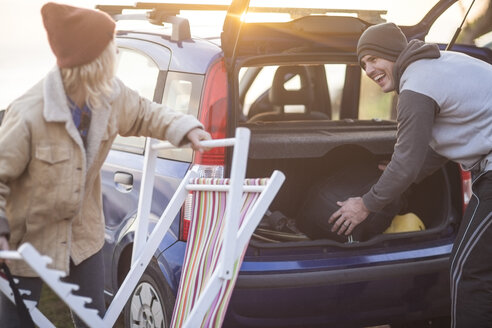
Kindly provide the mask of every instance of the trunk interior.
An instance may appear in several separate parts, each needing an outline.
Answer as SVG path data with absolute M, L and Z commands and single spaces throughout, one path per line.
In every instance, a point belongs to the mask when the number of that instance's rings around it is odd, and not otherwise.
M 313 138 L 303 137 L 303 133 L 298 133 L 294 141 L 286 136 L 292 134 L 292 130 L 287 134 L 269 131 L 270 137 L 264 132 L 255 131 L 255 127 L 251 127 L 252 133 L 247 175 L 251 177 L 269 176 L 274 170 L 281 170 L 287 178 L 269 209 L 270 215 L 265 216 L 251 241 L 251 245 L 259 247 L 278 247 L 293 242 L 306 244 L 321 243 L 343 247 L 350 247 L 368 245 L 392 239 L 411 239 L 413 243 L 418 238 L 436 234 L 446 235 L 452 232 L 453 226 L 461 211 L 459 195 L 451 195 L 450 190 L 460 190 L 454 186 L 460 182 L 457 166 L 450 164 L 417 184 L 412 185 L 405 194 L 403 205 L 398 214 L 414 213 L 425 225 L 425 229 L 393 233 L 379 233 L 363 240 L 335 240 L 331 236 L 311 238 L 302 230 L 301 213 L 306 197 L 311 197 L 310 190 L 317 181 L 331 177 L 345 167 L 355 164 L 360 165 L 376 161 L 380 162 L 389 161 L 394 141 L 394 131 L 386 131 L 381 134 L 373 133 L 377 137 L 371 138 L 369 133 L 358 142 L 354 139 L 354 135 L 349 133 L 341 134 L 322 133 L 320 137 Z M 316 147 L 317 143 L 329 146 L 321 151 L 322 156 L 313 156 L 313 152 L 306 150 L 303 157 L 293 156 L 289 150 L 301 145 L 305 148 Z M 327 220 L 330 214 L 326 214 Z M 283 136 L 285 140 L 282 145 Z M 264 127 L 260 130 L 265 131 Z

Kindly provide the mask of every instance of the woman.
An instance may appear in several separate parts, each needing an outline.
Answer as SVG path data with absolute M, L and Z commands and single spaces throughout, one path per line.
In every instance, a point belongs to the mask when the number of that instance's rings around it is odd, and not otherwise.
M 103 289 L 104 283 L 102 248 L 104 241 L 104 220 L 102 212 L 100 169 L 116 136 L 147 136 L 167 140 L 176 145 L 190 142 L 195 150 L 202 151 L 207 150 L 199 145 L 200 141 L 210 139 L 210 135 L 202 129 L 202 125 L 192 116 L 175 112 L 141 97 L 114 77 L 116 50 L 114 39 L 115 24 L 109 16 L 99 11 L 52 3 L 47 3 L 41 10 L 50 45 L 57 59 L 57 66 L 40 82 L 8 107 L 0 131 L 0 164 L 0 250 L 17 249 L 22 243 L 29 242 L 41 253 L 54 259 L 50 267 L 67 272 L 66 280 L 81 286 L 77 294 L 89 297 L 93 300 L 88 306 L 98 310 L 101 317 L 105 310 Z M 12 272 L 20 281 L 20 288 L 33 291 L 29 298 L 39 300 L 42 281 L 23 261 L 11 261 L 9 265 Z M 12 304 L 0 293 L 0 327 L 20 327 L 19 319 Z M 82 322 L 76 318 L 76 326 L 83 326 Z

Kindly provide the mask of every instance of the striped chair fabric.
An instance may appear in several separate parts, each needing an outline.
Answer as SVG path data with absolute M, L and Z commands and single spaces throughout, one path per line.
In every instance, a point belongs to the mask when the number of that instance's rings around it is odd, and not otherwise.
M 181 327 L 217 266 L 222 248 L 227 191 L 192 191 L 192 209 L 191 224 L 176 303 L 174 310 L 171 327 Z M 214 300 L 212 306 L 203 319 L 201 327 L 220 327 L 223 321 L 232 292 L 247 246 L 246 244 L 241 256 L 234 264 L 233 278 L 229 280 L 224 280 L 219 293 Z M 239 228 L 244 221 L 245 216 L 259 197 L 260 192 L 244 192 L 242 198 L 242 207 L 240 213 Z M 228 185 L 230 179 L 194 178 L 191 184 Z M 245 179 L 244 185 L 257 185 L 262 186 L 266 185 L 268 178 L 260 179 Z

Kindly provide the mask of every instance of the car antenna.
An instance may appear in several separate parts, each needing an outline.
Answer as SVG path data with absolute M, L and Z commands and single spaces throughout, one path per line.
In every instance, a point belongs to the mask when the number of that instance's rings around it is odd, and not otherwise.
M 451 49 L 454 45 L 456 41 L 457 38 L 461 32 L 462 28 L 467 17 L 475 1 L 476 0 L 473 0 L 468 9 L 460 25 L 457 29 L 450 42 L 447 46 L 445 50 L 447 51 Z

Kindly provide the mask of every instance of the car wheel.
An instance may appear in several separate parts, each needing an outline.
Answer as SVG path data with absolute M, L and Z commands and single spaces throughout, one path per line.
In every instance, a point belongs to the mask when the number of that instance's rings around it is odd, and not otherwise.
M 147 328 L 165 328 L 170 326 L 175 299 L 157 264 L 153 262 L 151 262 L 144 273 L 130 297 L 124 309 L 124 326 L 130 328 L 142 327 Z

